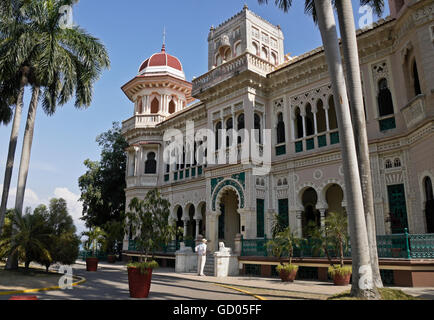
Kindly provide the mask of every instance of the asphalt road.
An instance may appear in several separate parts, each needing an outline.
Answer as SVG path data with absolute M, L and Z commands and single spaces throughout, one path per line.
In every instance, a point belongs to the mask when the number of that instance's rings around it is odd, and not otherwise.
M 39 300 L 138 300 L 130 298 L 129 293 L 127 271 L 113 268 L 107 268 L 99 266 L 97 272 L 87 272 L 84 265 L 77 264 L 73 266 L 74 275 L 85 277 L 87 281 L 82 284 L 75 286 L 71 289 L 49 291 L 45 291 L 29 294 L 37 296 Z M 153 274 L 150 294 L 147 300 L 257 300 L 252 296 L 210 283 L 176 278 Z M 0 300 L 7 300 L 11 296 L 0 296 Z

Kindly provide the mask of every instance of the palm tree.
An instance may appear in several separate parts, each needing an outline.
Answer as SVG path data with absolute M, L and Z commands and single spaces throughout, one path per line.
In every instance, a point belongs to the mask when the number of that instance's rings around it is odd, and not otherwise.
M 0 241 L 0 256 L 9 256 L 14 255 L 16 256 L 25 263 L 25 268 L 28 269 L 31 262 L 42 259 L 47 261 L 51 260 L 51 256 L 46 246 L 47 241 L 49 240 L 51 235 L 50 230 L 45 224 L 42 216 L 37 214 L 30 214 L 30 210 L 24 215 L 15 210 L 12 220 L 12 224 L 15 225 L 16 231 L 11 237 L 5 238 Z
M 110 63 L 106 49 L 99 40 L 86 33 L 83 29 L 76 26 L 69 28 L 63 28 L 58 24 L 61 17 L 60 8 L 65 5 L 73 5 L 78 0 L 51 0 L 37 1 L 33 0 L 23 11 L 28 21 L 27 28 L 35 41 L 34 48 L 35 56 L 31 61 L 31 66 L 34 76 L 32 84 L 32 97 L 29 108 L 24 137 L 19 170 L 15 209 L 21 212 L 23 207 L 24 197 L 29 166 L 35 119 L 40 94 L 42 98 L 42 106 L 46 114 L 51 115 L 55 113 L 57 105 L 65 105 L 75 93 L 75 108 L 89 107 L 92 99 L 92 91 L 94 82 L 98 79 L 103 69 L 109 68 Z M 16 268 L 17 264 L 16 259 L 12 259 L 7 265 L 8 268 Z
M 31 70 L 28 62 L 32 55 L 32 51 L 33 41 L 26 30 L 21 9 L 29 2 L 25 0 L 13 0 L 0 2 L 0 123 L 6 124 L 10 122 L 12 114 L 12 110 L 11 106 L 15 104 L 15 109 L 9 145 L 0 209 L 0 236 L 4 221 L 12 174 L 15 154 L 21 118 L 24 92 L 24 87 L 28 84 Z
M 361 80 L 360 67 L 354 17 L 351 0 L 334 1 L 337 11 L 342 41 L 343 54 L 346 70 L 347 81 L 354 132 L 361 184 L 363 196 L 365 217 L 367 228 L 371 261 L 371 265 L 375 286 L 379 288 L 383 288 L 379 267 L 376 233 L 372 178 L 368 140 L 366 126 L 366 121 Z M 361 5 L 370 4 L 373 8 L 379 16 L 384 8 L 384 0 L 361 0 Z
M 337 106 L 337 117 L 339 125 L 340 136 L 343 138 L 341 143 L 343 168 L 345 179 L 347 201 L 348 205 L 350 233 L 352 246 L 352 261 L 354 269 L 351 294 L 360 297 L 376 298 L 379 296 L 377 290 L 373 285 L 370 261 L 370 253 L 368 247 L 368 239 L 363 205 L 363 199 L 359 173 L 355 142 L 350 113 L 347 93 L 334 15 L 331 0 L 314 0 L 313 4 L 313 8 L 316 15 L 323 42 L 325 54 L 331 79 L 335 105 Z M 289 9 L 293 0 L 275 0 L 276 4 L 285 11 Z M 313 3 L 311 0 L 306 0 L 306 8 Z M 367 270 L 366 274 L 359 274 L 359 271 L 363 271 Z M 267 2 L 267 0 L 257 0 L 260 2 Z
M 96 256 L 97 250 L 98 248 L 102 248 L 105 247 L 106 239 L 107 236 L 105 232 L 99 227 L 95 227 L 95 228 L 88 230 L 90 231 L 82 232 L 82 236 L 86 236 L 87 238 L 84 242 L 85 248 L 89 250 L 91 249 L 94 256 Z

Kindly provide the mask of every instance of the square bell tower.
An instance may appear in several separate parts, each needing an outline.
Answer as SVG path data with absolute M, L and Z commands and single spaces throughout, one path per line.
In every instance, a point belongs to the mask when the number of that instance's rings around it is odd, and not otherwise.
M 254 13 L 248 9 L 245 4 L 243 10 L 232 17 L 215 28 L 211 27 L 208 38 L 208 70 L 210 70 L 246 52 L 246 51 L 263 59 L 276 66 L 284 62 L 284 37 L 281 28 L 272 24 Z

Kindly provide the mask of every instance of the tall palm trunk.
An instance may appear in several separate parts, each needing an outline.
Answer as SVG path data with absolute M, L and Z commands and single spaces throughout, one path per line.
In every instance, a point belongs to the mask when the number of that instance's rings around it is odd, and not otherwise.
M 351 0 L 343 0 L 335 2 L 337 10 L 342 41 L 344 59 L 346 70 L 348 90 L 351 111 L 358 159 L 360 177 L 364 203 L 364 207 L 372 269 L 374 283 L 376 287 L 383 288 L 379 267 L 376 235 L 375 216 L 373 194 L 372 179 L 370 163 L 369 147 L 367 135 L 363 96 L 361 81 L 360 67 L 353 10 Z
M 2 234 L 3 226 L 6 213 L 12 174 L 17 143 L 20 125 L 22 112 L 24 91 L 25 86 L 27 83 L 27 76 L 23 73 L 20 83 L 20 88 L 19 93 L 17 99 L 15 111 L 14 118 L 12 126 L 7 159 L 3 188 L 0 210 L 0 235 Z
M 15 208 L 18 213 L 22 214 L 23 208 L 24 197 L 30 159 L 31 150 L 33 139 L 34 126 L 40 91 L 40 86 L 34 86 L 33 89 L 32 96 L 29 108 L 24 136 L 23 144 L 20 163 Z M 18 269 L 18 258 L 16 254 L 15 254 L 8 257 L 6 269 Z M 15 233 L 13 224 L 12 232 Z
M 352 251 L 353 273 L 351 294 L 358 297 L 377 298 L 379 294 L 373 285 L 367 234 L 359 172 L 358 168 L 354 135 L 350 114 L 345 81 L 333 9 L 331 4 L 331 0 L 315 0 L 315 7 L 318 19 L 318 23 L 322 38 L 327 62 L 332 84 L 341 140 L 342 159 L 345 181 L 347 205 Z

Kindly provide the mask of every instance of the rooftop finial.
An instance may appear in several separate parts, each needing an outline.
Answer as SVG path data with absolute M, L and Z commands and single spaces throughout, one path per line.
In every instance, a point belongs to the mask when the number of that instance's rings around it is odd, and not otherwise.
M 163 41 L 162 50 L 160 51 L 165 52 L 166 36 L 166 29 L 164 25 L 163 32 Z
M 247 2 L 246 4 L 245 2 L 243 9 L 243 10 L 247 10 L 248 8 Z

